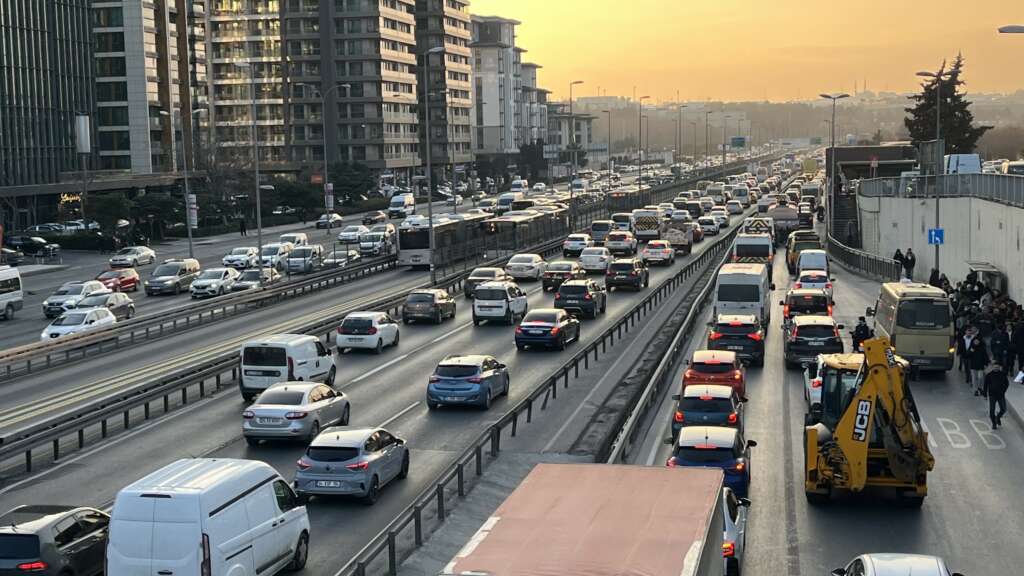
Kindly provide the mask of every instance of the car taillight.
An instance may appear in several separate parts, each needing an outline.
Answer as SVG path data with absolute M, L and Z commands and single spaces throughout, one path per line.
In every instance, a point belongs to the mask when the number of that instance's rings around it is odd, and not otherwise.
M 556 293 L 555 296 L 555 300 L 557 300 L 561 298 L 561 294 L 560 293 Z
M 735 542 L 727 541 L 722 544 L 722 553 L 723 557 L 731 558 L 735 556 Z
M 729 414 L 727 419 L 728 423 L 733 424 L 737 423 L 738 419 L 738 415 L 734 412 Z
M 209 540 L 209 536 L 203 532 L 201 540 L 201 553 L 202 557 L 201 568 L 201 576 L 212 576 L 212 566 L 210 545 Z
M 584 300 L 592 300 L 593 298 L 591 294 L 589 293 L 588 293 L 584 295 Z
M 17 570 L 25 572 L 31 572 L 44 571 L 48 569 L 48 563 L 41 561 L 33 561 L 35 562 L 22 563 L 17 565 Z
M 694 377 L 695 373 L 693 370 L 689 369 L 684 372 L 684 380 L 689 379 Z
M 251 411 L 247 410 L 242 413 L 242 417 L 245 419 L 250 419 L 254 418 L 255 414 Z
M 515 329 L 515 333 L 520 335 L 524 332 L 523 331 L 521 326 L 517 326 Z
M 796 282 L 794 285 L 795 290 L 796 289 L 798 289 L 802 288 L 802 284 L 801 282 Z
M 825 285 L 826 290 L 827 289 L 832 289 L 833 286 L 831 282 L 827 283 Z
M 288 380 L 291 381 L 295 380 L 294 371 L 294 360 L 291 356 L 287 358 L 288 374 Z
M 375 327 L 370 327 L 367 332 L 367 334 L 371 335 L 375 335 L 377 332 L 377 328 Z
M 821 378 L 814 378 L 816 379 L 812 379 L 810 383 L 812 388 L 820 388 L 822 384 L 822 382 Z
M 369 466 L 369 462 L 365 461 L 356 463 L 347 465 L 346 464 L 346 468 L 352 470 L 367 470 Z
M 838 328 L 836 327 L 834 327 L 834 337 L 836 338 L 840 338 L 840 334 Z
M 790 315 L 790 307 L 788 304 L 784 306 L 783 311 L 784 317 L 788 319 Z
M 551 328 L 550 333 L 553 336 L 557 335 L 560 331 L 560 328 L 557 326 Z
M 717 332 L 711 332 L 709 335 L 709 339 L 712 340 L 716 340 L 720 339 L 723 335 L 722 333 L 715 331 Z
M 759 332 L 754 332 L 756 333 L 751 333 L 747 335 L 747 337 L 755 341 L 761 341 L 763 337 L 761 333 Z
M 674 416 L 674 422 L 681 423 L 685 422 L 684 421 L 684 416 L 683 412 L 679 411 L 675 411 Z
M 737 255 L 733 255 L 731 260 L 735 262 L 739 260 L 739 257 Z
M 467 378 L 467 381 L 471 383 L 477 383 L 477 384 L 482 382 L 482 378 L 478 376 L 473 376 L 475 377 L 471 377 Z
M 300 470 L 307 470 L 311 468 L 311 464 L 303 460 L 304 459 L 300 459 L 296 461 L 296 467 Z
M 675 456 L 669 458 L 666 462 L 666 466 L 669 467 L 677 467 L 677 460 Z
M 571 273 L 568 273 L 564 274 L 564 276 L 565 279 L 570 279 L 572 278 L 572 274 Z
M 301 411 L 292 411 L 294 412 L 289 412 L 285 414 L 285 418 L 291 420 L 297 420 L 305 418 L 308 415 L 307 412 Z
M 742 371 L 740 370 L 735 370 L 734 373 L 734 380 L 738 381 L 742 380 Z

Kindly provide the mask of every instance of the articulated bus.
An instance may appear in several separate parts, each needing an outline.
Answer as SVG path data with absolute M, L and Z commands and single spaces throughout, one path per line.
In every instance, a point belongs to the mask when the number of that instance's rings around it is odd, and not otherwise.
M 434 215 L 433 223 L 436 248 L 443 254 L 451 248 L 460 245 L 465 246 L 467 253 L 472 252 L 473 248 L 479 244 L 485 233 L 483 224 L 490 216 L 479 214 L 446 214 Z M 398 227 L 398 266 L 429 267 L 430 242 L 429 238 L 430 228 L 428 217 L 420 215 L 413 215 L 406 218 Z

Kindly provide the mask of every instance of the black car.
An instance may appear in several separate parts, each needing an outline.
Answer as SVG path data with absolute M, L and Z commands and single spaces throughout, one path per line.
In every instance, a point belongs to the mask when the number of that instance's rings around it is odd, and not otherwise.
M 580 337 L 580 322 L 568 314 L 565 310 L 555 309 L 536 309 L 528 312 L 515 331 L 515 344 L 518 351 L 530 347 L 542 346 L 560 350 L 564 350 L 569 341 L 577 342 Z
M 468 298 L 473 297 L 476 286 L 482 283 L 508 280 L 510 278 L 502 268 L 490 267 L 475 268 L 463 282 L 464 295 Z
M 832 354 L 844 352 L 844 346 L 839 332 L 845 327 L 841 324 L 837 324 L 832 316 L 818 315 L 797 316 L 785 327 L 784 350 L 784 359 L 787 367 L 794 367 L 804 363 L 814 361 L 819 354 Z
M 681 394 L 672 395 L 677 402 L 671 425 L 673 438 L 677 438 L 680 429 L 686 426 L 722 426 L 743 429 L 743 403 L 747 400 L 737 395 L 733 387 L 726 385 L 697 384 L 684 387 Z
M 135 305 L 131 298 L 122 292 L 114 292 L 108 290 L 91 294 L 78 301 L 74 308 L 82 309 L 87 308 L 102 307 L 107 308 L 115 317 L 118 321 L 132 319 L 135 315 Z
M 53 243 L 49 243 L 42 238 L 35 236 L 9 236 L 4 241 L 4 245 L 9 248 L 19 250 L 27 255 L 50 257 L 58 255 L 60 251 L 60 245 Z
M 591 318 L 596 318 L 597 314 L 606 312 L 607 300 L 607 290 L 592 280 L 580 279 L 582 280 L 570 280 L 562 283 L 559 287 L 554 300 L 554 308 L 563 309 L 571 313 L 578 313 Z
M 832 307 L 828 293 L 824 289 L 812 288 L 789 289 L 784 300 L 779 302 L 783 307 L 783 326 L 795 317 L 803 315 L 832 315 Z
M 573 261 L 557 261 L 549 263 L 542 277 L 543 290 L 556 289 L 565 281 L 581 279 L 586 278 L 586 273 L 578 263 Z
M 456 305 L 454 300 L 446 290 L 436 289 L 417 289 L 409 293 L 403 306 L 402 315 L 403 322 L 407 324 L 414 320 L 430 320 L 437 324 L 441 324 L 445 318 L 456 318 Z
M 381 223 L 385 223 L 389 220 L 386 212 L 382 211 L 377 211 L 373 212 L 370 212 L 364 215 L 362 219 L 362 224 L 366 226 L 372 226 Z
M 765 344 L 765 334 L 756 316 L 752 315 L 718 315 L 716 321 L 709 323 L 710 331 L 708 337 L 707 348 L 713 350 L 724 350 L 733 351 L 742 360 L 747 361 L 756 366 L 764 366 Z
M 629 287 L 637 290 L 645 288 L 649 285 L 649 271 L 647 266 L 642 259 L 639 258 L 616 259 L 607 267 L 605 286 L 609 289 L 624 287 Z
M 87 576 L 103 574 L 105 553 L 108 539 L 109 516 L 98 510 L 90 508 L 59 505 L 25 505 L 14 508 L 0 517 L 0 574 L 64 575 Z
M 20 250 L 3 247 L 0 251 L 0 264 L 4 264 L 12 266 L 16 266 L 22 264 L 25 259 L 25 254 Z

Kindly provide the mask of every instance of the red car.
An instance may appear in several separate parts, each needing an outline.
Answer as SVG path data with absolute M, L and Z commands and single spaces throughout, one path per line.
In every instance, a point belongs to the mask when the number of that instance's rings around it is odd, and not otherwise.
M 96 279 L 104 284 L 105 287 L 115 292 L 134 291 L 138 291 L 140 277 L 134 268 L 122 268 L 105 271 L 98 275 Z
M 733 387 L 739 397 L 745 397 L 745 368 L 735 352 L 720 350 L 700 350 L 695 352 L 683 377 L 683 387 L 695 384 L 705 384 L 728 385 Z

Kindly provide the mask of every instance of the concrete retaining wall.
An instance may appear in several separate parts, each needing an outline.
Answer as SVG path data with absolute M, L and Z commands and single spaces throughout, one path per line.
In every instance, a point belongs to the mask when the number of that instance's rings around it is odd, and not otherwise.
M 954 283 L 966 276 L 968 271 L 965 261 L 989 261 L 1007 275 L 1010 295 L 1015 301 L 1024 302 L 1024 253 L 1021 249 L 1024 232 L 1024 210 L 985 200 L 969 197 L 941 199 L 940 225 L 945 231 L 945 243 L 940 250 L 940 269 Z M 934 248 L 927 243 L 927 230 L 934 225 L 935 199 L 868 197 L 858 196 L 858 209 L 862 225 L 864 250 L 890 258 L 897 248 L 904 252 L 911 246 L 917 258 L 914 279 L 926 282 L 934 262 Z

